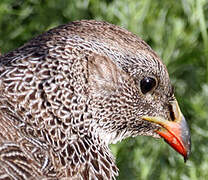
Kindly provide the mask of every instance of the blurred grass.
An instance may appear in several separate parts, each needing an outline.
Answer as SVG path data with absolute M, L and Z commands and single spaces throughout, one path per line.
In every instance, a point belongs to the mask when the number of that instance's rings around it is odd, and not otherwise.
M 145 0 L 75 0 L 68 1 L 66 0 L 58 1 L 52 0 L 48 1 L 42 0 L 0 0 L 0 49 L 3 54 L 21 45 L 33 37 L 57 25 L 66 23 L 70 21 L 82 19 L 91 19 L 104 20 L 123 27 L 137 34 L 141 37 L 160 55 L 167 67 L 176 91 L 176 96 L 179 102 L 181 108 L 191 128 L 192 140 L 192 153 L 190 159 L 185 165 L 182 158 L 161 140 L 156 140 L 149 137 L 140 137 L 127 139 L 116 145 L 112 145 L 112 150 L 117 158 L 117 163 L 120 170 L 120 175 L 118 179 L 122 180 L 126 179 L 133 180 L 139 179 L 144 180 L 187 180 L 208 179 L 208 92 L 208 2 L 205 0 L 172 0 L 168 1 L 164 0 L 157 1 Z

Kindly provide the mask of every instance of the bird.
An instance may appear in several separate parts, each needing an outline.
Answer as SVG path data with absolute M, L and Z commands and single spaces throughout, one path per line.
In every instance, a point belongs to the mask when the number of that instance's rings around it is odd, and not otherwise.
M 185 161 L 189 156 L 191 151 L 191 140 L 189 128 L 176 100 L 167 69 L 158 55 L 153 51 L 149 45 L 136 35 L 123 28 L 103 21 L 89 20 L 72 21 L 54 28 L 32 39 L 20 47 L 0 56 L 0 179 L 74 179 L 78 180 L 103 179 L 115 179 L 120 174 L 109 146 L 129 137 L 133 137 L 141 135 L 164 139 L 170 146 L 183 156 Z

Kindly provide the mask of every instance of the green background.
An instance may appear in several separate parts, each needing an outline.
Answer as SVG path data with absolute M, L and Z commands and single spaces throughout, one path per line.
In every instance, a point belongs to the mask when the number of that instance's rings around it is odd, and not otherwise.
M 192 139 L 192 154 L 186 164 L 182 161 L 184 159 L 162 141 L 164 140 L 156 140 L 150 137 L 145 137 L 129 138 L 118 144 L 111 147 L 116 157 L 117 164 L 120 170 L 120 175 L 118 179 L 164 180 L 177 179 L 183 180 L 208 179 L 208 34 L 207 30 L 208 24 L 208 1 L 204 0 L 99 0 L 14 0 L 0 0 L 0 49 L 3 54 L 23 44 L 33 37 L 45 31 L 58 25 L 66 23 L 70 21 L 82 19 L 91 19 L 104 20 L 123 27 L 143 38 L 160 56 L 167 66 L 172 82 L 175 87 L 175 92 L 182 111 L 186 118 L 191 129 Z

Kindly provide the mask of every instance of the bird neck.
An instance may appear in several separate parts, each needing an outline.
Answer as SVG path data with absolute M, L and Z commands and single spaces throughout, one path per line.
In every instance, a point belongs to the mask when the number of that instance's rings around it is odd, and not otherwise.
M 60 157 L 59 158 L 59 163 L 62 163 L 62 167 L 60 170 L 65 172 L 64 174 L 68 177 L 72 177 L 76 179 L 115 179 L 115 178 L 118 174 L 118 170 L 115 164 L 115 160 L 109 149 L 106 145 L 102 144 L 99 139 L 96 139 L 92 136 L 82 136 L 84 137 L 78 139 L 75 141 L 69 141 L 65 148 L 60 151 L 63 151 L 59 153 Z

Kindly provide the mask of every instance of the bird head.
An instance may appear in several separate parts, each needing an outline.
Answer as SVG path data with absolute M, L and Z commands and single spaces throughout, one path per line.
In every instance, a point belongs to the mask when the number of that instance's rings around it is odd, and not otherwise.
M 88 29 L 87 42 L 98 51 L 89 53 L 87 58 L 88 78 L 88 82 L 90 86 L 90 105 L 94 121 L 93 126 L 97 135 L 108 144 L 117 142 L 127 137 L 141 135 L 150 136 L 158 138 L 161 137 L 172 147 L 178 152 L 183 155 L 186 160 L 190 153 L 191 146 L 189 129 L 184 117 L 175 98 L 173 88 L 170 81 L 167 69 L 160 59 L 148 45 L 141 39 L 129 32 L 121 28 L 104 23 L 97 23 L 92 29 Z M 102 25 L 102 30 L 99 29 L 99 25 Z
M 150 47 L 140 38 L 126 30 L 108 23 L 103 22 L 83 20 L 67 24 L 53 29 L 33 39 L 21 47 L 7 54 L 0 57 L 0 87 L 1 95 L 0 102 L 1 106 L 0 113 L 3 133 L 6 137 L 1 136 L 2 148 L 11 141 L 11 146 L 5 154 L 9 162 L 11 157 L 12 167 L 5 165 L 6 171 L 22 164 L 28 164 L 29 170 L 36 164 L 33 175 L 38 174 L 61 176 L 66 176 L 70 179 L 103 179 L 113 179 L 119 173 L 114 163 L 114 159 L 108 149 L 108 145 L 128 137 L 142 135 L 158 138 L 162 137 L 167 143 L 187 159 L 190 153 L 191 146 L 189 129 L 175 97 L 166 67 Z M 18 173 L 11 171 L 11 177 L 27 175 L 18 167 Z M 40 157 L 27 156 L 32 151 L 40 153 Z M 16 154 L 19 160 L 14 162 Z M 24 170 L 28 169 L 24 166 Z

